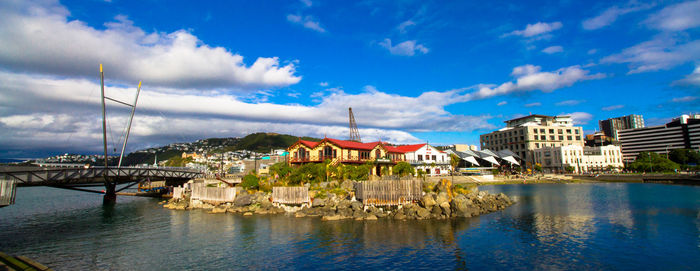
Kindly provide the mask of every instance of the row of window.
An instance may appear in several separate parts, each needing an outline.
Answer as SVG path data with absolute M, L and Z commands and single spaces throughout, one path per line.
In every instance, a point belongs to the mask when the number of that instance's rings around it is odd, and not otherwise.
M 437 161 L 437 157 L 436 155 L 432 155 L 432 157 L 429 155 L 425 155 L 425 160 L 428 160 Z M 417 156 L 417 160 L 419 161 L 423 161 L 423 155 L 419 154 Z M 441 156 L 443 163 L 445 158 L 444 156 L 443 156 Z

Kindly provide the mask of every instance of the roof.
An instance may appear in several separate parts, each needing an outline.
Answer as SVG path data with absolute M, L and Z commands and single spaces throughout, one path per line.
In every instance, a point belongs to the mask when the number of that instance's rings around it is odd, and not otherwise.
M 331 138 L 325 138 L 319 142 L 300 140 L 293 144 L 292 146 L 298 143 L 300 143 L 310 148 L 315 148 L 319 144 L 323 142 L 329 142 L 342 148 L 347 149 L 368 150 L 372 150 L 378 145 L 380 145 L 389 152 L 400 153 L 404 153 L 406 152 L 398 148 L 382 142 L 378 141 L 366 143 L 344 140 L 335 139 Z
M 504 121 L 506 123 L 520 120 L 528 118 L 536 117 L 547 118 L 555 118 L 555 116 L 551 116 L 535 114 L 531 114 L 531 115 L 526 116 L 513 119 Z
M 423 144 L 405 145 L 398 146 L 394 147 L 404 152 L 414 152 L 426 145 L 428 144 L 424 143 Z

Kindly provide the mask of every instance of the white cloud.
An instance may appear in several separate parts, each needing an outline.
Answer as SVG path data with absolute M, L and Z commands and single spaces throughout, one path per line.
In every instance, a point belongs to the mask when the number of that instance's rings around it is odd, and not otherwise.
M 599 51 L 596 49 L 591 49 L 587 51 L 587 54 L 592 55 L 597 53 Z
M 668 31 L 682 31 L 700 26 L 700 7 L 700 1 L 690 1 L 676 4 L 666 7 L 657 13 L 652 15 L 645 21 L 650 27 L 661 30 Z
M 563 52 L 563 47 L 561 46 L 551 46 L 542 50 L 542 52 L 549 54 L 551 54 Z
M 570 116 L 572 119 L 574 124 L 577 125 L 583 125 L 588 124 L 589 121 L 592 120 L 593 116 L 589 113 L 585 112 L 575 112 L 571 113 L 562 113 L 558 115 L 563 115 Z
M 523 106 L 528 107 L 535 107 L 543 105 L 539 102 L 535 102 L 533 103 L 526 104 Z
M 398 25 L 397 28 L 401 33 L 406 33 L 409 26 L 413 26 L 417 24 L 415 22 L 411 20 L 407 20 Z
M 347 108 L 352 107 L 358 124 L 362 129 L 393 142 L 402 143 L 419 141 L 409 133 L 424 131 L 466 131 L 495 128 L 486 121 L 492 117 L 487 115 L 473 116 L 452 114 L 444 109 L 448 105 L 459 102 L 459 91 L 426 92 L 416 97 L 404 96 L 382 92 L 368 85 L 364 91 L 356 94 L 349 94 L 339 89 L 326 92 L 317 105 L 287 105 L 262 102 L 269 92 L 257 92 L 258 101 L 245 102 L 243 98 L 221 93 L 204 96 L 192 95 L 185 91 L 163 88 L 146 88 L 142 90 L 137 109 L 137 114 L 133 130 L 133 142 L 171 142 L 178 138 L 194 139 L 211 136 L 231 136 L 260 131 L 280 132 L 314 136 L 337 133 L 340 127 L 347 127 Z M 9 109 L 0 111 L 0 137 L 4 138 L 0 145 L 0 149 L 8 149 L 18 144 L 24 147 L 49 145 L 49 140 L 60 142 L 69 141 L 80 149 L 80 141 L 90 140 L 96 142 L 94 150 L 99 150 L 100 131 L 99 126 L 99 85 L 95 80 L 71 79 L 5 72 L 0 71 L 0 108 Z M 107 85 L 106 90 L 108 96 L 121 100 L 133 100 L 134 87 Z M 117 131 L 128 115 L 126 108 L 110 106 L 108 113 L 112 129 Z M 69 121 L 62 121 L 63 116 L 73 116 Z
M 391 40 L 388 38 L 378 44 L 389 50 L 390 53 L 396 55 L 408 56 L 412 56 L 418 53 L 427 54 L 430 50 L 422 44 L 418 44 L 415 40 L 411 40 L 405 41 L 393 46 Z
M 655 4 L 651 3 L 645 4 L 634 1 L 630 1 L 626 6 L 622 7 L 617 6 L 613 6 L 607 9 L 597 16 L 587 19 L 582 22 L 582 27 L 587 30 L 594 30 L 602 28 L 612 24 L 616 21 L 619 16 L 634 12 L 645 10 L 652 8 Z
M 613 106 L 609 106 L 601 108 L 601 110 L 606 111 L 611 111 L 624 108 L 624 105 L 611 105 Z
M 678 103 L 679 102 L 690 102 L 695 100 L 699 98 L 696 96 L 684 96 L 686 97 L 682 97 L 674 98 L 673 97 L 672 102 Z
M 502 101 L 498 103 L 497 106 L 502 106 L 507 104 L 507 101 Z
M 604 74 L 597 74 L 589 75 L 589 71 L 582 69 L 579 65 L 562 68 L 551 72 L 541 72 L 541 66 L 525 65 L 513 68 L 512 75 L 516 77 L 515 82 L 507 82 L 497 86 L 484 84 L 477 86 L 478 91 L 468 94 L 468 99 L 481 99 L 499 95 L 509 94 L 515 92 L 520 92 L 536 90 L 540 90 L 546 92 L 550 92 L 556 89 L 571 86 L 577 82 L 605 78 Z
M 319 86 L 324 87 L 326 87 L 330 84 L 327 82 L 321 82 L 320 81 Z
M 516 30 L 509 33 L 503 35 L 503 37 L 508 36 L 520 36 L 528 38 L 548 33 L 559 29 L 563 26 L 561 22 L 557 22 L 547 23 L 540 22 L 533 24 L 529 24 L 522 30 Z
M 700 59 L 700 40 L 694 40 L 686 42 L 677 40 L 673 35 L 665 34 L 657 36 L 653 39 L 625 49 L 620 53 L 608 56 L 601 60 L 602 63 L 628 63 L 630 69 L 629 74 L 662 70 L 666 70 L 682 64 Z
M 185 88 L 237 88 L 282 87 L 298 83 L 302 78 L 295 75 L 295 63 L 281 65 L 277 57 L 259 57 L 249 66 L 243 60 L 243 56 L 233 53 L 226 48 L 207 45 L 187 30 L 180 30 L 170 33 L 154 32 L 148 33 L 136 26 L 124 16 L 117 16 L 114 21 L 105 23 L 105 29 L 96 29 L 81 21 L 68 19 L 69 12 L 57 3 L 47 2 L 42 5 L 27 1 L 0 4 L 0 40 L 5 41 L 0 48 L 0 65 L 11 70 L 70 76 L 94 76 L 100 63 L 104 63 L 107 78 L 134 83 L 142 79 L 147 85 L 170 86 Z
M 678 80 L 673 82 L 673 85 L 681 85 L 696 86 L 700 87 L 700 65 L 698 65 L 691 74 L 687 75 L 684 79 Z
M 577 105 L 586 101 L 582 100 L 566 100 L 557 103 L 554 105 L 561 106 L 570 106 Z
M 313 3 L 312 2 L 311 0 L 300 0 L 300 1 L 303 5 L 307 7 L 311 7 Z
M 321 26 L 319 21 L 315 20 L 312 16 L 305 16 L 289 14 L 287 16 L 287 20 L 290 22 L 294 23 L 299 24 L 306 28 L 322 33 L 326 32 L 326 30 Z

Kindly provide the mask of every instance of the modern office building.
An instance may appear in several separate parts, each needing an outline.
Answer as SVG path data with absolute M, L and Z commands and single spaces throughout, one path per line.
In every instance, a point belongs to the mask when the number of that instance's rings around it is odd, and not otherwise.
M 548 173 L 563 173 L 567 172 L 567 168 L 571 167 L 574 173 L 607 171 L 609 169 L 619 170 L 623 168 L 623 164 L 621 150 L 619 146 L 612 145 L 593 147 L 588 147 L 577 145 L 567 145 L 569 146 L 548 147 L 544 147 L 533 151 L 534 161 L 541 165 L 543 172 Z
M 694 115 L 683 115 L 663 125 L 634 129 L 630 129 L 617 131 L 618 139 L 622 149 L 623 161 L 627 163 L 633 162 L 640 152 L 655 152 L 661 154 L 666 154 L 675 149 L 691 149 L 700 151 L 700 114 Z
M 636 115 L 632 114 L 632 115 L 625 116 L 603 120 L 599 121 L 599 125 L 600 129 L 606 136 L 611 138 L 614 140 L 618 140 L 617 135 L 617 131 L 621 130 L 643 128 L 645 127 L 644 121 L 642 115 Z
M 531 115 L 506 121 L 506 127 L 490 133 L 481 135 L 480 140 L 481 149 L 487 149 L 495 151 L 506 150 L 510 150 L 526 161 L 525 167 L 531 168 L 533 160 L 532 151 L 544 147 L 552 147 L 572 145 L 584 146 L 582 127 L 573 127 L 573 121 L 570 116 L 558 116 Z

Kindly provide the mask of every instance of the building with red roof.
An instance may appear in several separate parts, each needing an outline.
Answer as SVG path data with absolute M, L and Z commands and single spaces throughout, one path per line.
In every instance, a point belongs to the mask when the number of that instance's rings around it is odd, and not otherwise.
M 406 159 L 416 170 L 422 170 L 429 176 L 440 176 L 449 175 L 450 169 L 450 156 L 446 153 L 426 143 L 421 144 L 395 146 L 396 149 L 404 152 Z
M 377 176 L 386 175 L 390 175 L 393 167 L 397 162 L 406 161 L 405 151 L 398 147 L 393 146 L 387 143 L 379 141 L 366 143 L 329 138 L 325 138 L 318 142 L 303 140 L 299 140 L 293 144 L 288 148 L 290 165 L 298 165 L 306 163 L 321 163 L 329 159 L 334 164 L 362 164 L 370 162 L 376 166 L 371 169 L 371 174 Z

